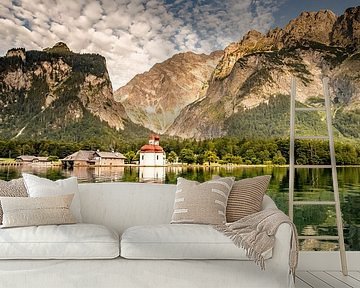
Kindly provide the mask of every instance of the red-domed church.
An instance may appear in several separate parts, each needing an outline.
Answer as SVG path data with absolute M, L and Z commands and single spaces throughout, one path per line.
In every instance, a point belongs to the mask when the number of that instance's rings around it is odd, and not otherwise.
M 140 152 L 140 165 L 143 166 L 164 166 L 166 162 L 166 155 L 163 149 L 159 144 L 160 137 L 157 135 L 150 135 L 149 140 L 149 144 L 147 144 L 141 147 Z

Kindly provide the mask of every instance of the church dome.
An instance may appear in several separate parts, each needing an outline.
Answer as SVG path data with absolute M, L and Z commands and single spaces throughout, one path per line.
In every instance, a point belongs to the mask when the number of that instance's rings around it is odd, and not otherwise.
M 158 145 L 148 144 L 146 144 L 141 147 L 140 151 L 144 153 L 163 153 L 164 151 L 162 147 Z

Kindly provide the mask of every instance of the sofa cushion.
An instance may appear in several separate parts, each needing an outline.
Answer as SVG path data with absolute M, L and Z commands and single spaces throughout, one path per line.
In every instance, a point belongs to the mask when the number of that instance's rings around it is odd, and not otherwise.
M 246 216 L 259 212 L 261 209 L 264 195 L 269 185 L 271 175 L 265 175 L 256 177 L 243 179 L 236 181 L 232 187 L 231 191 L 229 195 L 226 210 L 226 214 L 227 222 L 234 222 Z
M 0 197 L 0 201 L 3 209 L 3 227 L 11 227 L 28 226 L 39 225 L 62 224 L 71 224 L 76 223 L 75 219 L 69 209 L 72 200 L 75 194 L 64 195 L 47 197 Z
M 70 224 L 68 225 L 58 225 L 36 226 L 9 228 L 0 229 L 0 259 L 97 259 L 114 258 L 119 255 L 119 238 L 116 233 L 101 225 L 89 224 Z
M 178 223 L 217 224 L 224 224 L 226 221 L 226 207 L 230 191 L 234 182 L 234 178 L 232 177 L 219 178 L 215 180 L 211 180 L 203 183 L 189 180 L 179 177 L 177 180 L 177 184 L 175 196 L 174 211 L 171 223 L 177 224 Z
M 41 197 L 61 195 L 70 194 L 75 194 L 73 200 L 71 204 L 70 209 L 74 216 L 77 222 L 82 222 L 80 207 L 80 199 L 79 195 L 77 177 L 72 177 L 65 179 L 54 181 L 44 178 L 39 177 L 31 174 L 23 173 L 24 182 L 28 193 L 29 197 Z
M 10 181 L 8 181 L 0 180 L 0 197 L 26 197 L 28 196 L 24 182 L 23 178 L 18 178 L 20 179 L 14 179 Z M 0 204 L 0 224 L 2 224 L 2 219 L 3 213 L 1 203 Z
M 230 239 L 221 233 L 217 231 L 209 225 L 191 224 L 179 224 L 175 225 L 167 224 L 162 225 L 146 226 L 136 226 L 128 228 L 122 235 L 121 244 L 121 256 L 130 259 L 225 259 L 248 260 L 244 249 L 236 247 Z M 266 259 L 271 258 L 272 254 L 272 249 L 263 254 Z

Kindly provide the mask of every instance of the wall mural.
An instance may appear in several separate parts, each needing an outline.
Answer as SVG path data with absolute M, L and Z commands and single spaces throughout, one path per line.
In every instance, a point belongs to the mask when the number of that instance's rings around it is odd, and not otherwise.
M 283 211 L 287 212 L 290 100 L 290 83 L 293 76 L 297 79 L 297 106 L 302 107 L 319 107 L 323 105 L 322 78 L 329 77 L 336 154 L 347 250 L 360 250 L 360 77 L 360 7 L 346 7 L 344 3 L 291 3 L 287 1 L 248 1 L 243 5 L 237 5 L 237 1 L 188 1 L 125 1 L 121 4 L 110 0 L 85 3 L 58 3 L 50 10 L 45 4 L 29 5 L 24 1 L 9 4 L 1 2 L 0 35 L 0 77 L 0 179 L 9 180 L 21 177 L 21 172 L 29 172 L 54 180 L 76 175 L 80 182 L 106 182 L 111 181 L 175 183 L 178 176 L 199 181 L 209 180 L 213 175 L 233 176 L 239 179 L 266 174 L 273 175 L 268 192 Z M 324 169 L 304 169 L 297 173 L 295 198 L 303 200 L 332 200 L 331 172 Z M 306 235 L 337 233 L 332 207 L 308 207 L 294 212 L 299 233 Z M 328 143 L 318 140 L 305 140 L 296 142 L 297 164 L 329 164 Z M 325 112 L 297 114 L 296 130 L 304 135 L 323 135 L 326 131 Z M 302 250 L 337 250 L 337 243 L 329 241 L 302 241 Z

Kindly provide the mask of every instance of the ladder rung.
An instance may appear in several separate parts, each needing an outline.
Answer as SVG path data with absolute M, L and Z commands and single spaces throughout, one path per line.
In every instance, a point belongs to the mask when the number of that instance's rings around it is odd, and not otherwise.
M 326 108 L 324 107 L 300 107 L 302 108 L 298 107 L 300 108 L 295 108 L 296 111 L 326 111 Z
M 330 165 L 294 165 L 294 168 L 332 168 L 332 166 Z
M 295 136 L 295 139 L 312 139 L 316 140 L 314 139 L 323 140 L 328 140 L 329 138 L 329 136 Z
M 294 201 L 293 204 L 296 205 L 334 205 L 337 203 L 334 201 Z
M 312 236 L 298 236 L 298 239 L 301 240 L 315 239 L 320 240 L 339 240 L 339 236 L 318 236 L 314 235 Z

